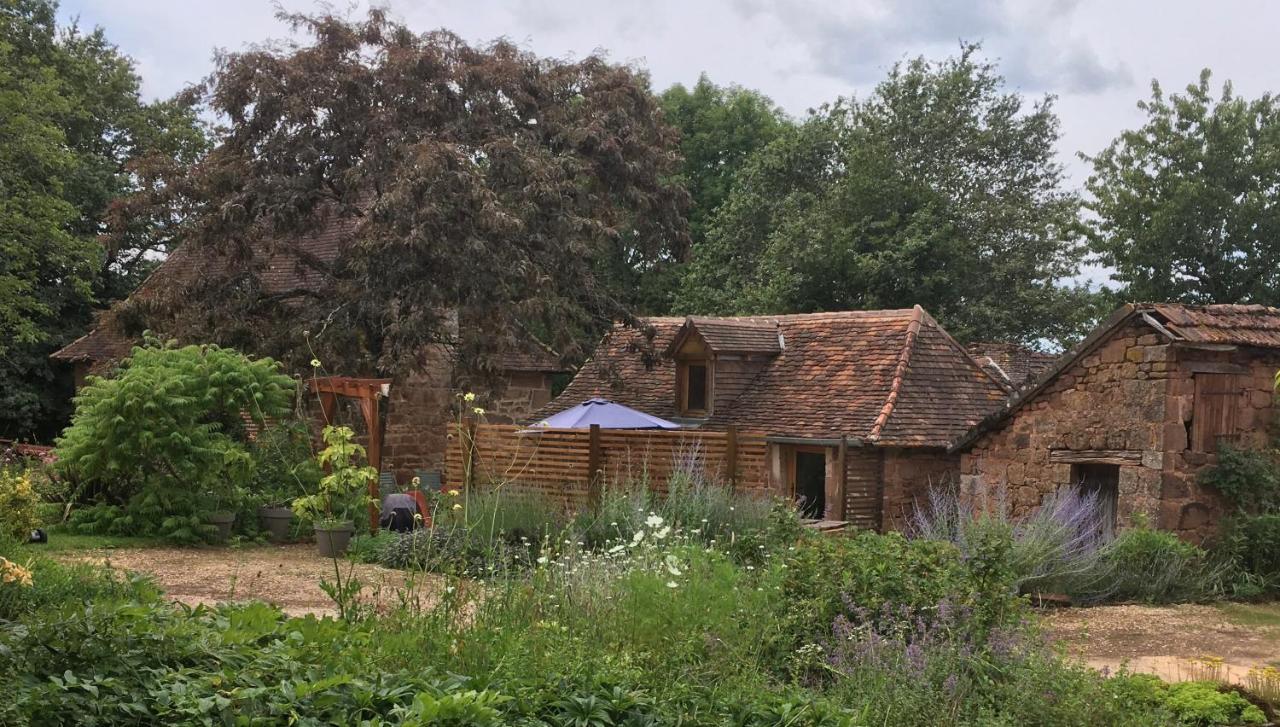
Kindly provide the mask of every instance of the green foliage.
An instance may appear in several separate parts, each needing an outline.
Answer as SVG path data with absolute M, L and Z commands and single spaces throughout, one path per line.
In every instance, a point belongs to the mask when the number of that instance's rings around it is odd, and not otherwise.
M 90 603 L 107 604 L 121 602 L 150 603 L 159 599 L 159 591 L 149 579 L 134 575 L 126 576 L 85 563 L 66 564 L 42 555 L 36 548 L 0 539 L 0 556 L 28 569 L 32 575 L 30 587 L 0 584 L 0 652 L 3 651 L 3 622 L 33 615 L 48 615 L 66 607 L 82 607 Z
M 1200 471 L 1200 481 L 1215 488 L 1239 513 L 1254 514 L 1280 511 L 1280 463 L 1274 450 L 1244 449 L 1224 445 L 1219 448 L 1217 464 Z
M 1238 516 L 1225 520 L 1214 552 L 1221 555 L 1233 566 L 1235 578 L 1234 585 L 1237 597 L 1252 598 L 1280 592 L 1280 513 L 1252 516 Z
M 316 492 L 293 499 L 292 507 L 297 517 L 314 522 L 319 527 L 329 527 L 351 523 L 354 510 L 365 502 L 359 495 L 378 474 L 374 468 L 362 463 L 365 459 L 365 449 L 354 441 L 355 434 L 349 427 L 328 425 L 324 429 L 322 435 L 326 447 L 319 453 L 318 463 L 328 471 L 320 480 Z
M 777 138 L 790 123 L 783 111 L 769 99 L 758 92 L 737 86 L 717 86 L 704 73 L 690 90 L 680 83 L 669 87 L 660 96 L 665 121 L 680 132 L 679 148 L 682 159 L 679 180 L 690 195 L 688 214 L 690 237 L 695 248 L 703 242 L 715 213 L 730 194 L 736 176 L 751 156 Z M 640 312 L 655 314 L 667 312 L 671 307 L 677 270 L 669 269 L 656 276 L 649 270 L 637 283 L 645 288 L 639 306 Z
M 297 421 L 275 422 L 257 435 L 251 445 L 252 473 L 248 488 L 254 506 L 289 506 L 299 495 L 317 490 L 323 473 L 312 451 L 310 433 L 304 423 Z
M 271 359 L 256 360 L 217 346 L 177 346 L 150 341 L 146 346 L 136 347 L 115 378 L 92 378 L 76 400 L 77 410 L 72 423 L 58 443 L 58 469 L 62 475 L 77 482 L 89 503 L 119 506 L 123 511 L 98 510 L 94 522 L 109 518 L 112 523 L 95 532 L 144 535 L 160 534 L 180 540 L 201 539 L 200 514 L 216 509 L 234 509 L 251 477 L 254 468 L 245 433 L 245 416 L 260 426 L 268 419 L 288 416 L 295 386 Z
M 42 524 L 39 512 L 39 498 L 33 486 L 32 474 L 29 469 L 0 465 L 0 540 L 5 539 L 26 540 L 32 531 Z
M 127 293 L 154 262 L 143 253 L 169 247 L 160 220 L 129 219 L 126 230 L 105 247 L 99 243 L 114 199 L 143 187 L 148 177 L 138 171 L 150 160 L 172 159 L 195 160 L 207 146 L 198 121 L 187 105 L 173 101 L 143 102 L 133 63 L 108 42 L 102 31 L 57 26 L 56 3 L 46 0 L 13 0 L 0 6 L 0 180 L 0 328 L 0 436 L 52 437 L 69 416 L 70 371 L 52 365 L 47 355 L 84 333 L 91 321 L 91 305 L 106 303 Z
M 1161 685 L 1160 689 L 1164 692 L 1162 702 L 1173 715 L 1179 724 L 1191 727 L 1206 727 L 1214 725 L 1263 725 L 1268 721 L 1262 711 L 1234 691 L 1226 691 L 1218 683 L 1198 681 Z
M 1062 189 L 1062 166 L 1052 157 L 1059 126 L 1049 97 L 1028 106 L 1019 94 L 1006 92 L 995 66 L 978 58 L 978 48 L 967 45 L 959 56 L 935 63 L 918 58 L 897 66 L 865 101 L 841 101 L 820 110 L 795 129 L 788 129 L 745 163 L 703 240 L 695 247 L 676 307 L 687 312 L 737 314 L 910 307 L 921 304 L 962 340 L 976 335 L 1035 344 L 1039 339 L 1068 340 L 1080 335 L 1092 316 L 1084 290 L 1067 286 L 1084 253 L 1074 240 L 1078 198 Z
M 1274 302 L 1280 292 L 1280 205 L 1274 193 L 1280 177 L 1280 107 L 1269 93 L 1251 101 L 1236 96 L 1229 81 L 1218 97 L 1213 98 L 1209 72 L 1206 68 L 1184 94 L 1165 95 L 1158 83 L 1153 82 L 1151 99 L 1138 104 L 1147 119 L 1140 128 L 1123 132 L 1109 147 L 1090 159 L 1094 172 L 1085 185 L 1091 196 L 1086 206 L 1094 213 L 1088 242 L 1101 263 L 1113 268 L 1112 278 L 1120 284 L 1114 295 L 1123 300 L 1217 303 Z
M 1119 601 L 1139 601 L 1157 603 L 1176 603 L 1208 600 L 1219 595 L 1225 573 L 1220 566 L 1212 562 L 1207 552 L 1167 531 L 1149 528 L 1144 524 L 1121 532 L 1107 547 L 1101 565 L 1107 576 L 1094 581 L 1105 585 L 1107 599 Z M 1089 594 L 1083 594 L 1088 601 Z
M 849 604 L 875 610 L 887 603 L 917 611 L 930 609 L 945 600 L 967 601 L 974 597 L 1004 599 L 1000 591 L 990 594 L 975 593 L 959 551 L 952 544 L 929 540 L 908 540 L 896 533 L 881 535 L 869 532 L 861 532 L 849 537 L 806 537 L 783 555 L 786 566 L 783 589 L 789 596 L 781 605 L 785 607 L 783 635 L 797 640 L 783 646 L 787 654 L 807 643 L 819 643 L 836 617 Z

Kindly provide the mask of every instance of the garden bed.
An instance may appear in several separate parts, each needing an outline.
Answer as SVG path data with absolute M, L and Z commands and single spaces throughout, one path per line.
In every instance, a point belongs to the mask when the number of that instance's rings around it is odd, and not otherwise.
M 318 557 L 312 543 L 236 548 L 178 548 L 164 547 L 97 549 L 56 553 L 59 560 L 101 563 L 116 569 L 150 575 L 170 599 L 190 605 L 232 602 L 264 601 L 277 606 L 290 615 L 336 615 L 334 603 L 319 586 L 322 579 L 334 580 L 333 560 Z M 395 591 L 413 585 L 420 592 L 429 594 L 438 580 L 435 576 L 420 574 L 411 579 L 409 573 L 366 564 L 352 564 L 342 559 L 339 563 L 345 579 L 349 569 L 365 584 L 364 593 L 378 602 L 391 603 L 396 597 Z

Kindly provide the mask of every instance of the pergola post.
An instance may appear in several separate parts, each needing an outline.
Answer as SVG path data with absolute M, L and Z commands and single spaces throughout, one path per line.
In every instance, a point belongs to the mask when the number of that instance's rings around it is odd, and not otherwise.
M 368 484 L 369 503 L 368 508 L 370 533 L 377 534 L 379 515 L 378 489 L 381 467 L 383 436 L 381 425 L 379 398 L 389 395 L 390 379 L 370 379 L 343 377 L 323 377 L 310 379 L 310 387 L 319 398 L 325 425 L 332 425 L 336 414 L 337 397 L 342 396 L 357 399 L 369 436 L 367 451 L 368 464 L 375 470 L 375 474 Z

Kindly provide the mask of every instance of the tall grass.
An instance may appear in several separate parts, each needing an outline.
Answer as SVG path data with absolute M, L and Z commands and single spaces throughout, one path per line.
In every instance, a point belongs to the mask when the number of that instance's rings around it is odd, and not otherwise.
M 938 540 L 953 543 L 966 554 L 984 533 L 994 530 L 1003 531 L 1012 541 L 1010 563 L 1018 589 L 1024 593 L 1096 590 L 1104 578 L 1105 547 L 1109 539 L 1096 493 L 1081 492 L 1080 488 L 1064 487 L 1044 497 L 1039 507 L 1024 516 L 1013 517 L 1006 491 L 998 490 L 987 507 L 979 509 L 952 489 L 939 487 L 930 489 L 926 502 L 917 505 L 906 529 L 908 537 Z

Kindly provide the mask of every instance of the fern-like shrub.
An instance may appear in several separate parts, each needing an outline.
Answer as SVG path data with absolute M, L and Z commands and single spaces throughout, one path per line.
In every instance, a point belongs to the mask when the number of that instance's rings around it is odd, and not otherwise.
M 272 359 L 253 359 L 238 352 L 211 345 L 181 347 L 149 338 L 144 346 L 135 347 L 116 375 L 109 378 L 92 377 L 76 399 L 72 423 L 57 443 L 58 472 L 76 485 L 81 504 L 104 506 L 79 521 L 84 529 L 126 535 L 149 535 L 185 541 L 202 540 L 210 534 L 203 517 L 214 510 L 233 510 L 254 474 L 245 423 L 262 424 L 289 415 L 296 385 Z

